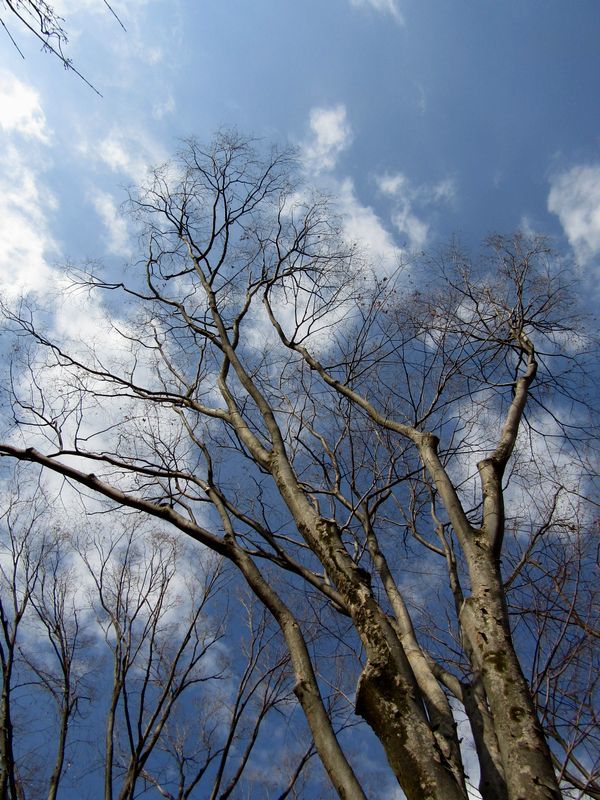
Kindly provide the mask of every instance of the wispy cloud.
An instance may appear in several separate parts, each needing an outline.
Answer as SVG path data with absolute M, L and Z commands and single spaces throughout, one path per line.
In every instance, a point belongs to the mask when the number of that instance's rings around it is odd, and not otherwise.
M 548 210 L 558 216 L 566 236 L 578 259 L 584 264 L 600 253 L 600 163 L 576 166 L 553 177 L 548 198 Z
M 442 204 L 448 205 L 454 202 L 457 191 L 456 182 L 451 178 L 447 178 L 433 185 L 413 185 L 406 175 L 401 172 L 391 174 L 387 173 L 376 177 L 376 183 L 380 192 L 393 200 L 392 223 L 398 231 L 406 240 L 406 246 L 411 251 L 421 251 L 426 247 L 429 236 L 429 224 L 417 214 L 415 208 L 420 208 Z
M 174 112 L 176 106 L 175 101 L 172 95 L 170 95 L 163 101 L 154 103 L 152 111 L 152 115 L 155 119 L 160 120 L 164 117 Z
M 147 163 L 137 148 L 120 133 L 113 132 L 99 143 L 97 152 L 98 156 L 111 171 L 124 173 L 137 181 L 146 174 L 146 167 Z
M 51 234 L 47 215 L 55 206 L 56 202 L 53 196 L 42 183 L 40 175 L 14 146 L 10 145 L 3 152 L 3 165 L 0 175 L 0 251 L 0 281 L 5 297 L 16 297 L 22 293 L 46 291 L 52 279 L 52 270 L 47 261 L 47 255 L 57 253 L 57 246 Z
M 370 7 L 376 11 L 389 14 L 400 24 L 404 24 L 404 19 L 399 9 L 397 0 L 350 0 L 352 6 L 357 7 Z
M 96 190 L 90 194 L 90 200 L 101 219 L 106 229 L 107 233 L 108 248 L 109 252 L 128 258 L 132 256 L 132 251 L 128 227 L 125 219 L 119 210 L 112 195 L 106 192 L 100 190 Z
M 398 265 L 402 252 L 395 243 L 391 234 L 371 207 L 362 203 L 357 196 L 353 180 L 349 177 L 337 177 L 332 174 L 336 167 L 340 154 L 352 145 L 353 133 L 345 105 L 341 103 L 330 107 L 318 107 L 311 110 L 309 119 L 310 135 L 301 148 L 302 161 L 312 177 L 321 173 L 324 188 L 335 198 L 337 209 L 342 217 L 344 236 L 349 241 L 356 242 L 363 251 L 376 271 L 383 274 L 393 271 Z
M 457 194 L 456 181 L 450 177 L 445 178 L 433 185 L 423 184 L 415 186 L 405 174 L 401 172 L 387 173 L 376 176 L 376 183 L 379 191 L 388 196 L 394 198 L 408 197 L 412 200 L 424 205 L 440 203 L 453 203 Z
M 7 71 L 0 73 L 0 149 L 2 156 L 0 167 L 0 281 L 5 299 L 9 299 L 31 291 L 46 291 L 52 278 L 52 271 L 47 261 L 48 254 L 56 254 L 57 246 L 51 233 L 47 215 L 56 209 L 57 201 L 44 182 L 43 175 L 48 162 L 48 146 L 51 138 L 38 93 L 30 86 L 20 81 Z
M 335 167 L 340 154 L 350 146 L 353 137 L 345 106 L 340 104 L 327 108 L 320 107 L 311 109 L 309 123 L 311 134 L 302 147 L 302 158 L 309 169 L 315 172 L 330 171 Z
M 309 122 L 310 134 L 301 146 L 301 158 L 311 177 L 320 176 L 318 181 L 336 200 L 336 206 L 341 216 L 346 238 L 358 244 L 370 260 L 375 271 L 381 274 L 388 274 L 397 268 L 403 254 L 422 250 L 428 245 L 430 226 L 422 212 L 435 206 L 452 204 L 456 198 L 457 188 L 454 179 L 447 177 L 435 184 L 414 185 L 403 172 L 381 174 L 375 178 L 378 191 L 390 201 L 391 211 L 388 228 L 372 206 L 363 204 L 357 194 L 354 182 L 350 177 L 336 174 L 339 156 L 352 145 L 353 134 L 346 107 L 342 102 L 333 106 L 313 108 L 310 113 Z M 401 243 L 394 240 L 394 230 L 402 237 Z
M 100 168 L 108 167 L 110 171 L 123 175 L 136 184 L 142 184 L 147 178 L 150 170 L 153 166 L 166 161 L 166 154 L 153 138 L 140 132 L 132 130 L 122 130 L 114 128 L 108 134 L 92 136 L 82 134 L 78 147 L 80 154 L 90 161 L 96 163 Z
M 105 3 L 99 2 L 96 0 L 54 0 L 53 5 L 58 13 L 65 16 L 74 16 L 78 14 L 86 13 L 95 14 L 101 16 L 111 17 L 112 13 Z M 122 20 L 128 13 L 132 15 L 132 10 L 148 5 L 152 0 L 127 0 L 124 2 L 121 0 L 111 0 L 110 7 Z

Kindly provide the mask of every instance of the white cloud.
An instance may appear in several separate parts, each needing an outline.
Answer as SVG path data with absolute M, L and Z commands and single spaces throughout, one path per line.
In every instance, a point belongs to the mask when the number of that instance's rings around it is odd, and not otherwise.
M 48 213 L 56 209 L 57 201 L 40 179 L 48 160 L 45 146 L 51 141 L 37 92 L 5 71 L 0 76 L 0 125 L 3 134 L 0 138 L 0 146 L 3 156 L 0 169 L 0 281 L 5 299 L 10 299 L 31 291 L 45 292 L 51 282 L 52 271 L 46 260 L 49 253 L 56 253 L 57 248 L 48 225 Z M 22 136 L 28 140 L 26 147 L 19 140 Z
M 32 291 L 44 291 L 48 285 L 52 272 L 46 260 L 47 253 L 57 249 L 47 226 L 44 204 L 49 198 L 41 193 L 35 173 L 24 165 L 14 149 L 5 154 L 6 172 L 0 179 L 0 240 L 2 244 L 0 251 L 0 280 L 4 295 L 13 296 Z
M 451 203 L 457 194 L 454 179 L 447 178 L 434 185 L 413 186 L 407 176 L 400 172 L 383 174 L 376 177 L 376 184 L 381 193 L 392 200 L 393 206 L 390 220 L 395 229 L 403 236 L 404 244 L 400 247 L 395 241 L 391 230 L 387 229 L 373 208 L 360 202 L 357 196 L 353 180 L 349 177 L 339 178 L 330 174 L 336 166 L 339 155 L 351 145 L 353 137 L 344 103 L 328 108 L 313 108 L 310 113 L 311 137 L 303 143 L 301 152 L 304 165 L 311 173 L 311 178 L 320 174 L 320 184 L 335 200 L 335 205 L 341 216 L 345 239 L 358 244 L 377 274 L 389 274 L 396 269 L 406 251 L 420 251 L 426 246 L 430 227 L 417 213 L 416 207 Z
M 342 216 L 345 237 L 351 241 L 357 242 L 365 252 L 377 274 L 389 274 L 397 268 L 401 260 L 402 250 L 396 244 L 390 232 L 386 229 L 373 209 L 360 203 L 356 195 L 353 182 L 349 177 L 340 182 L 335 191 L 337 205 Z
M 164 58 L 164 53 L 162 48 L 154 46 L 154 47 L 151 46 L 143 49 L 143 55 L 145 62 L 151 65 L 156 65 L 162 62 Z
M 90 194 L 90 200 L 105 226 L 108 234 L 108 246 L 109 252 L 129 258 L 132 254 L 130 239 L 126 220 L 120 212 L 112 196 L 109 193 L 97 190 Z
M 370 7 L 379 12 L 388 13 L 394 17 L 399 24 L 404 24 L 404 20 L 398 6 L 397 0 L 350 0 L 352 6 L 357 7 Z
M 329 175 L 321 179 L 322 185 L 331 196 L 335 198 L 335 205 L 342 218 L 344 235 L 347 240 L 358 244 L 369 260 L 377 273 L 386 275 L 398 267 L 402 252 L 395 243 L 391 234 L 384 226 L 371 206 L 363 205 L 357 197 L 354 184 L 350 177 L 339 179 Z M 302 147 L 302 157 L 306 168 L 314 174 L 330 172 L 335 168 L 339 155 L 351 145 L 353 137 L 351 126 L 347 118 L 347 111 L 344 103 L 327 108 L 312 108 L 309 123 L 312 136 Z
M 405 174 L 399 172 L 391 174 L 387 173 L 377 176 L 375 180 L 378 188 L 382 193 L 390 197 L 406 199 L 418 202 L 423 205 L 442 203 L 450 204 L 456 199 L 457 189 L 455 180 L 449 177 L 442 180 L 432 186 L 425 184 L 414 186 Z
M 393 175 L 386 174 L 382 176 L 377 176 L 376 181 L 379 189 L 382 193 L 392 197 L 398 195 L 402 189 L 406 187 L 407 183 L 407 177 L 401 173 L 397 173 Z
M 406 237 L 408 249 L 411 251 L 422 251 L 425 247 L 428 239 L 429 227 L 427 223 L 417 217 L 411 210 L 411 205 L 409 201 L 403 201 L 398 209 L 392 216 L 392 222 L 401 234 Z
M 429 197 L 430 202 L 437 203 L 451 203 L 456 199 L 457 190 L 456 181 L 452 178 L 446 178 L 439 182 L 429 189 L 425 189 L 425 190 Z
M 135 148 L 129 147 L 124 138 L 118 134 L 113 133 L 100 142 L 98 149 L 98 156 L 112 171 L 125 173 L 130 176 L 136 179 L 146 172 L 146 165 L 144 160 L 140 158 Z
M 152 115 L 155 119 L 160 120 L 168 114 L 172 114 L 175 110 L 175 101 L 172 95 L 170 95 L 162 102 L 156 102 L 153 106 Z
M 417 103 L 416 103 L 419 113 L 425 114 L 427 110 L 427 96 L 424 87 L 418 83 L 417 88 Z
M 6 133 L 17 133 L 29 138 L 35 139 L 43 143 L 49 143 L 49 134 L 44 113 L 41 107 L 38 93 L 31 87 L 20 81 L 9 72 L 3 70 L 0 74 L 0 128 Z
M 105 3 L 94 0 L 54 0 L 53 6 L 58 13 L 62 16 L 71 16 L 84 13 L 89 13 L 101 15 L 110 18 L 112 15 L 110 10 Z M 111 0 L 110 6 L 122 21 L 132 8 L 138 8 L 149 4 L 153 0 L 126 0 L 126 2 L 121 2 L 118 0 Z
M 424 249 L 427 243 L 429 232 L 429 225 L 415 213 L 415 205 L 420 207 L 443 204 L 451 204 L 455 199 L 457 190 L 455 181 L 451 178 L 446 178 L 432 186 L 426 185 L 414 186 L 405 174 L 398 172 L 393 174 L 387 173 L 376 177 L 376 184 L 381 193 L 394 200 L 394 209 L 392 215 L 392 222 L 401 235 L 406 239 L 407 248 L 412 251 L 420 251 Z
M 571 246 L 580 260 L 586 262 L 600 253 L 600 163 L 576 166 L 554 177 L 551 181 L 551 187 L 548 198 L 548 210 L 557 215 Z
M 65 52 L 73 59 L 75 66 L 83 72 L 108 99 L 115 88 L 125 90 L 137 85 L 143 73 L 148 79 L 148 69 L 154 70 L 168 58 L 171 69 L 179 51 L 174 42 L 180 38 L 180 15 L 176 3 L 170 3 L 168 30 L 160 21 L 164 4 L 159 0 L 110 0 L 110 8 L 101 0 L 54 0 L 52 5 L 65 20 L 64 26 L 68 34 L 69 42 Z M 102 63 L 120 65 L 117 69 L 105 70 L 101 77 L 89 74 L 84 64 L 89 63 L 88 53 L 92 36 L 94 51 L 103 50 Z M 157 90 L 157 82 L 163 84 L 162 77 L 156 74 L 152 89 Z
M 113 129 L 108 134 L 95 138 L 87 137 L 82 133 L 78 146 L 81 155 L 102 168 L 106 166 L 113 172 L 122 174 L 135 184 L 140 184 L 145 181 L 152 166 L 166 161 L 166 155 L 161 146 L 151 137 L 146 135 L 142 132 L 133 130 L 119 130 Z
M 347 118 L 346 108 L 342 103 L 330 108 L 313 108 L 310 113 L 310 121 L 311 139 L 305 143 L 302 149 L 302 156 L 308 168 L 316 172 L 332 170 L 335 166 L 339 155 L 350 146 L 352 139 L 352 130 Z
M 321 184 L 334 199 L 343 222 L 343 230 L 346 240 L 358 243 L 377 274 L 389 274 L 396 269 L 406 251 L 420 251 L 426 246 L 429 233 L 429 225 L 417 214 L 416 207 L 451 203 L 457 194 L 454 179 L 447 178 L 434 185 L 413 186 L 407 176 L 400 172 L 383 174 L 376 177 L 376 184 L 381 193 L 392 200 L 393 208 L 390 219 L 393 226 L 403 237 L 404 243 L 401 247 L 395 242 L 392 232 L 386 228 L 373 208 L 360 202 L 356 194 L 354 183 L 350 177 L 338 178 L 331 175 L 321 176 Z M 302 155 L 305 166 L 314 174 L 331 173 L 336 166 L 338 156 L 351 145 L 353 136 L 345 105 L 339 104 L 329 108 L 313 108 L 310 113 L 310 126 L 312 137 L 302 146 Z
M 519 223 L 518 229 L 528 238 L 533 238 L 540 235 L 542 233 L 529 215 L 523 214 Z

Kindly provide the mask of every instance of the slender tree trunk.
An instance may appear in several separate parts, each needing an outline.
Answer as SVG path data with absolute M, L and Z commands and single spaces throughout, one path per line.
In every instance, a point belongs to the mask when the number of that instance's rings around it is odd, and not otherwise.
M 60 712 L 60 726 L 58 736 L 57 752 L 54 769 L 50 778 L 48 796 L 48 800 L 56 800 L 64 763 L 66 742 L 68 730 L 68 725 L 70 713 L 70 699 L 67 695 Z
M 2 759 L 0 775 L 0 797 L 5 798 L 17 799 L 15 767 L 13 748 L 13 728 L 10 709 L 10 688 L 9 684 L 10 676 L 10 671 L 3 673 L 3 683 L 1 705 L 2 730 L 0 735 L 1 749 L 0 755 Z
M 113 800 L 113 772 L 114 750 L 114 732 L 116 711 L 119 691 L 114 687 L 112 692 L 111 703 L 108 713 L 106 723 L 105 746 L 104 783 L 104 800 Z M 115 662 L 115 681 L 118 681 L 117 670 L 117 665 Z

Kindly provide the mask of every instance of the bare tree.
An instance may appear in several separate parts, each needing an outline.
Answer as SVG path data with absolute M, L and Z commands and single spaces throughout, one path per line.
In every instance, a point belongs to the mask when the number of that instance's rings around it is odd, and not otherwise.
M 54 765 L 48 781 L 48 800 L 56 800 L 59 794 L 59 787 L 65 768 L 69 727 L 78 713 L 80 703 L 89 701 L 89 684 L 87 680 L 90 667 L 88 656 L 90 637 L 83 632 L 81 622 L 82 610 L 77 607 L 73 593 L 74 571 L 65 565 L 65 543 L 60 535 L 51 538 L 52 550 L 45 555 L 41 568 L 41 579 L 31 598 L 31 604 L 36 616 L 36 627 L 41 629 L 47 639 L 51 661 L 49 666 L 48 656 L 40 658 L 45 647 L 29 653 L 21 644 L 20 649 L 22 658 L 38 681 L 38 686 L 47 692 L 55 705 L 56 715 L 56 755 Z
M 56 800 L 64 771 L 68 730 L 77 713 L 79 703 L 85 696 L 86 659 L 84 653 L 87 641 L 80 628 L 79 611 L 73 604 L 70 572 L 64 563 L 66 554 L 64 538 L 50 525 L 45 499 L 38 494 L 34 499 L 25 488 L 24 475 L 19 474 L 20 487 L 15 485 L 2 520 L 2 536 L 0 540 L 0 618 L 2 629 L 0 656 L 2 660 L 2 751 L 0 784 L 2 796 L 16 800 L 29 796 L 30 789 L 46 784 L 48 800 Z M 55 756 L 41 765 L 28 747 L 40 734 L 43 700 L 45 694 L 54 710 Z M 35 648 L 25 643 L 36 642 Z
M 560 798 L 560 781 L 594 792 L 598 787 L 582 750 L 589 741 L 591 719 L 585 707 L 568 721 L 569 734 L 560 726 L 561 660 L 583 675 L 590 651 L 580 647 L 571 659 L 568 639 L 548 623 L 543 654 L 512 613 L 525 602 L 526 615 L 535 613 L 536 579 L 522 582 L 544 544 L 543 568 L 552 573 L 547 553 L 576 550 L 588 525 L 589 426 L 584 392 L 589 337 L 576 333 L 571 291 L 545 243 L 522 236 L 490 239 L 488 259 L 475 266 L 454 248 L 433 262 L 387 276 L 370 272 L 354 247 L 344 242 L 328 203 L 291 183 L 289 155 L 274 152 L 264 160 L 242 139 L 225 133 L 207 150 L 192 141 L 174 165 L 158 169 L 152 184 L 130 200 L 143 229 L 148 251 L 128 283 L 81 272 L 74 284 L 91 292 L 119 293 L 137 309 L 125 318 L 116 310 L 106 332 L 114 345 L 104 349 L 87 342 L 67 347 L 42 330 L 27 304 L 6 313 L 15 331 L 32 344 L 19 350 L 11 381 L 14 419 L 26 441 L 0 445 L 2 455 L 42 465 L 82 488 L 166 522 L 232 562 L 280 627 L 295 677 L 294 690 L 331 783 L 341 798 L 366 797 L 329 713 L 328 690 L 336 680 L 330 664 L 341 657 L 356 685 L 347 696 L 381 742 L 391 769 L 408 798 L 467 798 L 467 777 L 457 729 L 457 714 L 464 709 L 480 769 L 479 792 L 487 800 Z M 573 601 L 573 579 L 558 580 L 568 599 L 545 614 L 593 625 L 591 606 Z M 554 705 L 540 703 L 543 680 L 553 675 Z M 588 576 L 588 560 L 578 562 Z
M 232 662 L 222 644 L 229 609 L 225 596 L 229 579 L 221 561 L 207 552 L 186 580 L 182 575 L 183 554 L 177 540 L 163 534 L 147 535 L 136 525 L 82 535 L 75 542 L 52 525 L 45 498 L 27 491 L 26 473 L 21 471 L 16 491 L 8 497 L 2 536 L 0 602 L 2 677 L 2 796 L 16 800 L 41 796 L 59 798 L 63 783 L 99 788 L 96 773 L 103 773 L 104 798 L 132 798 L 152 788 L 162 797 L 183 799 L 198 796 L 229 797 L 240 782 L 255 783 L 253 754 L 267 719 L 276 708 L 286 715 L 291 694 L 287 655 L 262 610 L 258 617 L 249 605 L 246 623 L 235 625 L 244 656 Z M 313 751 L 309 743 L 274 783 L 292 790 Z M 47 741 L 55 742 L 54 759 Z
M 185 693 L 199 683 L 219 679 L 220 667 L 206 671 L 207 653 L 219 642 L 219 628 L 208 627 L 205 617 L 206 606 L 219 584 L 220 568 L 198 571 L 198 591 L 192 595 L 187 609 L 173 595 L 173 582 L 177 560 L 176 541 L 159 535 L 141 540 L 134 530 L 104 542 L 96 539 L 90 551 L 82 554 L 94 587 L 90 598 L 112 658 L 112 684 L 106 693 L 109 698 L 106 720 L 104 763 L 104 798 L 134 798 L 139 779 L 151 769 L 150 760 L 166 724 Z M 116 778 L 121 788 L 115 789 Z
M 268 715 L 276 708 L 284 716 L 290 705 L 292 693 L 287 652 L 281 647 L 280 638 L 270 624 L 265 611 L 242 599 L 241 606 L 246 612 L 246 633 L 240 647 L 240 657 L 228 667 L 229 675 L 222 692 L 203 695 L 200 702 L 204 710 L 184 727 L 179 721 L 168 734 L 162 747 L 177 764 L 177 788 L 170 791 L 155 776 L 143 775 L 149 784 L 159 789 L 161 795 L 172 800 L 189 798 L 199 788 L 203 796 L 214 798 L 229 798 L 244 779 L 250 787 L 262 782 L 271 782 L 280 787 L 283 783 L 280 774 L 273 783 L 274 765 L 269 765 L 269 776 L 260 773 L 251 777 L 245 774 L 252 765 L 251 758 Z M 291 754 L 292 765 L 285 774 L 283 797 L 290 793 L 314 750 L 309 742 L 303 752 Z

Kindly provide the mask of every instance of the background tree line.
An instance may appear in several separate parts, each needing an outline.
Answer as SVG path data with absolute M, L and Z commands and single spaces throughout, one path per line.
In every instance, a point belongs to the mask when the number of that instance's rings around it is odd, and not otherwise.
M 282 740 L 282 762 L 266 776 L 254 758 L 255 746 L 261 747 L 266 718 L 278 708 L 288 709 L 292 697 L 287 655 L 278 642 L 264 612 L 237 596 L 236 623 L 229 615 L 230 577 L 222 560 L 206 554 L 188 570 L 184 544 L 163 532 L 143 530 L 138 520 L 122 520 L 107 530 L 106 524 L 91 524 L 86 531 L 66 533 L 63 523 L 57 522 L 38 486 L 33 497 L 25 475 L 20 470 L 4 513 L 0 556 L 0 659 L 2 671 L 0 792 L 4 798 L 60 797 L 70 793 L 81 797 L 132 798 L 149 791 L 166 798 L 229 797 L 245 781 L 279 787 L 278 796 L 287 798 L 314 751 L 310 742 Z

